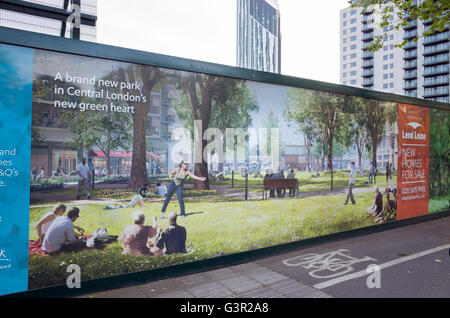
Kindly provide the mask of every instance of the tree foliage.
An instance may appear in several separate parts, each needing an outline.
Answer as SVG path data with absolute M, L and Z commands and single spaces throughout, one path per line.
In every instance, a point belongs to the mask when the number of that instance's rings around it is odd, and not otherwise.
M 450 163 L 450 116 L 449 111 L 431 109 L 430 114 L 430 164 L 429 168 L 430 174 L 430 197 L 438 197 L 448 195 L 450 194 L 450 175 L 449 171 Z
M 380 35 L 375 35 L 374 43 L 368 48 L 375 52 L 383 47 L 383 40 L 391 27 L 394 29 L 399 30 L 406 26 L 412 21 L 417 20 L 430 22 L 429 27 L 425 28 L 422 34 L 418 34 L 414 39 L 415 42 L 421 37 L 431 35 L 435 33 L 444 31 L 450 24 L 450 0 L 388 0 L 352 0 L 350 6 L 363 8 L 363 12 L 368 12 L 373 10 L 375 14 L 381 16 L 381 22 L 378 23 L 380 28 L 384 29 L 384 34 Z M 408 42 L 405 40 L 395 45 L 398 47 L 402 47 Z
M 194 135 L 194 121 L 201 121 L 201 128 L 198 132 L 202 135 L 196 137 L 201 139 L 195 143 L 202 145 L 201 149 L 197 149 L 202 155 L 208 141 L 202 139 L 205 130 L 210 127 L 217 128 L 223 132 L 228 128 L 241 128 L 245 129 L 249 127 L 251 123 L 251 118 L 250 113 L 257 110 L 258 106 L 255 98 L 247 88 L 245 81 L 211 75 L 197 74 L 184 74 L 177 80 L 179 89 L 182 93 L 178 94 L 178 100 L 173 102 L 179 117 L 184 120 L 185 127 Z M 195 163 L 194 168 L 195 175 L 208 178 L 208 169 L 206 160 L 202 157 L 202 162 Z M 209 189 L 209 184 L 208 179 L 205 181 L 194 181 L 194 189 Z

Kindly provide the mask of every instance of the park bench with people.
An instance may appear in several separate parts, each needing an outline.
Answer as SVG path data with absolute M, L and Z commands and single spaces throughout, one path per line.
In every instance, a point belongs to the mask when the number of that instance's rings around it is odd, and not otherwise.
M 267 191 L 278 191 L 282 190 L 283 192 L 283 197 L 286 193 L 286 189 L 291 190 L 294 194 L 294 196 L 299 197 L 298 180 L 294 178 L 283 179 L 271 178 L 266 178 L 263 182 L 264 189 L 263 190 L 263 199 L 267 198 Z

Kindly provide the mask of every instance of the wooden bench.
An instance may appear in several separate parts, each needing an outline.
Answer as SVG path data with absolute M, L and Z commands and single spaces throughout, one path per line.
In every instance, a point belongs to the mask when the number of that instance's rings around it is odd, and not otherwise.
M 263 192 L 263 199 L 267 198 L 267 190 L 272 190 L 276 191 L 278 189 L 282 189 L 285 194 L 286 190 L 287 189 L 294 189 L 295 193 L 295 194 L 298 198 L 299 193 L 298 184 L 298 180 L 293 178 L 291 179 L 279 179 L 265 178 L 263 182 L 264 187 Z

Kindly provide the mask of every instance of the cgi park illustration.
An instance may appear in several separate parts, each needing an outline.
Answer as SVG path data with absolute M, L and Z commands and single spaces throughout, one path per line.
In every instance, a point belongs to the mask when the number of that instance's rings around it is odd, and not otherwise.
M 67 264 L 77 264 L 83 268 L 83 280 L 119 275 L 273 246 L 396 220 L 398 164 L 398 104 L 390 102 L 303 88 L 283 86 L 230 78 L 85 57 L 39 50 L 35 50 L 33 83 L 30 214 L 29 230 L 30 246 L 37 246 L 29 255 L 29 289 L 65 284 Z M 144 212 L 146 226 L 157 216 L 157 228 L 166 229 L 169 225 L 168 213 L 178 213 L 177 224 L 186 230 L 185 253 L 154 255 L 123 255 L 123 241 L 116 239 L 101 247 L 49 255 L 39 250 L 37 225 L 44 215 L 60 203 L 66 206 L 66 213 L 73 207 L 79 208 L 79 215 L 74 224 L 89 234 L 104 228 L 113 239 L 119 237 L 125 228 L 133 224 L 136 211 Z M 448 182 L 448 157 L 432 156 L 449 150 L 448 120 L 445 111 L 431 109 L 429 212 L 447 210 L 450 196 Z M 80 182 L 80 165 L 84 157 L 90 172 L 87 181 Z M 168 195 L 172 196 L 163 214 L 163 205 Z M 148 246 L 155 246 L 156 235 L 149 240 Z M 180 216 L 182 202 L 185 212 Z M 348 199 L 349 188 L 353 197 Z

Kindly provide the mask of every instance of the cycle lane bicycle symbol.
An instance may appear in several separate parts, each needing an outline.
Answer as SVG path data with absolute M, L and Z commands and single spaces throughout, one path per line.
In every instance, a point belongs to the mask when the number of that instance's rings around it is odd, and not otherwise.
M 281 261 L 283 264 L 290 267 L 296 267 L 300 266 L 306 269 L 313 269 L 307 274 L 317 279 L 325 279 L 337 277 L 348 273 L 354 271 L 353 265 L 359 263 L 373 261 L 371 262 L 378 261 L 372 257 L 356 258 L 347 254 L 349 251 L 345 249 L 340 249 L 322 254 L 310 253 L 301 255 Z

